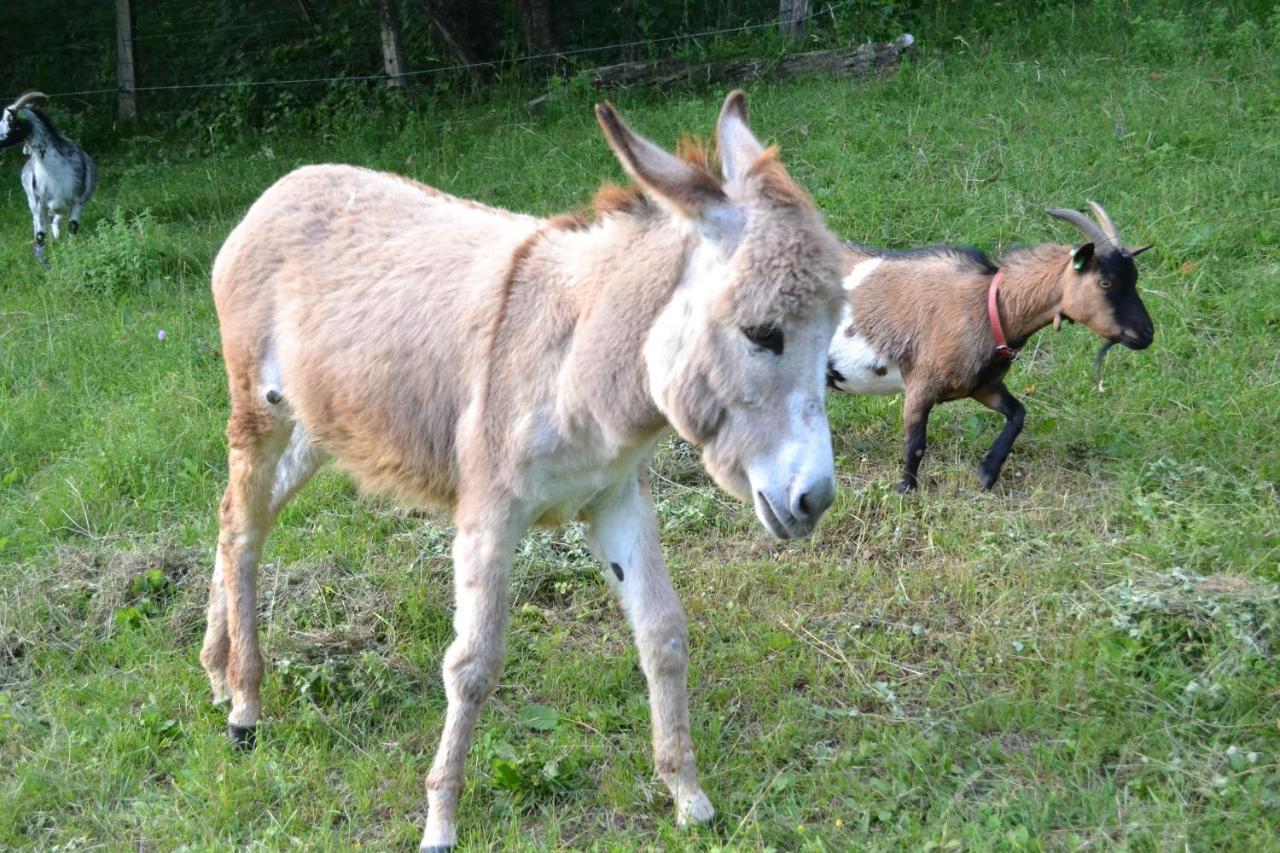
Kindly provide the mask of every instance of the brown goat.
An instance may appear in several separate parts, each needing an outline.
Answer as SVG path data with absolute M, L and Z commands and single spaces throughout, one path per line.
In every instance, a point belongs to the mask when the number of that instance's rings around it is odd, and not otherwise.
M 1137 272 L 1133 258 L 1150 247 L 1125 250 L 1108 215 L 1097 203 L 1089 202 L 1097 223 L 1074 210 L 1053 209 L 1046 213 L 1070 222 L 1083 232 L 1087 242 L 1077 246 L 1047 244 L 1005 252 L 999 269 L 977 249 L 944 246 L 902 251 L 880 250 L 849 244 L 845 260 L 847 304 L 829 354 L 828 385 L 837 390 L 862 394 L 905 393 L 906 450 L 899 492 L 914 489 L 925 448 L 928 415 L 937 403 L 968 397 L 1005 416 L 1007 424 L 978 467 L 984 490 L 993 486 L 1024 421 L 1025 410 L 1002 381 L 1019 349 L 1032 334 L 1051 323 L 1057 328 L 1063 320 L 1079 322 L 1110 342 L 1141 350 L 1152 344 L 1154 327 L 1136 288 Z

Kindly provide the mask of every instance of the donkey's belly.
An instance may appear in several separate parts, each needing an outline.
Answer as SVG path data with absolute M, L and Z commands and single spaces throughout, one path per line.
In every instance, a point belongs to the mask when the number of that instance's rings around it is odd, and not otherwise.
M 832 386 L 847 393 L 882 395 L 901 393 L 904 387 L 900 369 L 897 364 L 879 355 L 867 340 L 858 335 L 848 335 L 842 328 L 833 340 L 829 355 L 828 379 Z

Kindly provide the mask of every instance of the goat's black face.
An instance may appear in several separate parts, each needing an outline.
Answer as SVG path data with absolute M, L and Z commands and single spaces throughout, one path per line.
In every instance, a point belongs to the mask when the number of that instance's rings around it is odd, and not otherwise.
M 31 123 L 12 109 L 5 109 L 0 115 L 0 148 L 11 147 L 23 143 L 31 134 Z
M 1104 252 L 1097 257 L 1098 285 L 1102 290 L 1118 330 L 1118 337 L 1113 338 L 1130 349 L 1139 350 L 1147 348 L 1154 340 L 1154 325 L 1137 291 L 1137 272 L 1133 254 L 1123 249 Z

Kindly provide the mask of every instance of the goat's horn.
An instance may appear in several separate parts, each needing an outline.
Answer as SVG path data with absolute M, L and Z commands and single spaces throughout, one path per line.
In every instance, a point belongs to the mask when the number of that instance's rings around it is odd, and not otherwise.
M 1050 209 L 1045 212 L 1051 216 L 1065 220 L 1075 226 L 1084 234 L 1088 241 L 1093 243 L 1099 248 L 1110 246 L 1111 241 L 1099 226 L 1079 211 L 1067 209 Z
M 1103 232 L 1107 237 L 1111 245 L 1118 248 L 1121 244 L 1119 240 L 1115 226 L 1108 214 L 1099 203 L 1089 200 L 1088 205 L 1095 218 L 1098 222 Z
M 11 106 L 12 109 L 17 109 L 23 107 L 29 102 L 37 98 L 47 98 L 48 96 L 43 92 L 32 90 L 21 95 Z

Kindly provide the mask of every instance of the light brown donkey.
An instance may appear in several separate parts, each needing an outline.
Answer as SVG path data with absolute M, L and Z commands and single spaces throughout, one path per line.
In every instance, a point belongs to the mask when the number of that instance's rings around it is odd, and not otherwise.
M 607 104 L 596 115 L 612 149 L 639 188 L 602 191 L 594 215 L 539 219 L 481 206 L 390 174 L 332 165 L 300 168 L 267 190 L 227 239 L 214 264 L 213 286 L 230 386 L 229 468 L 202 656 L 216 699 L 231 699 L 230 733 L 240 747 L 253 746 L 263 664 L 257 640 L 255 575 L 264 539 L 278 512 L 329 455 L 368 489 L 414 503 L 454 507 L 455 639 L 444 656 L 443 677 L 448 706 L 438 751 L 427 781 L 426 849 L 455 843 L 454 815 L 477 714 L 496 684 L 503 661 L 509 604 L 509 569 L 518 538 L 531 524 L 586 520 L 592 546 L 631 623 L 649 689 L 656 770 L 673 794 L 679 823 L 707 821 L 714 813 L 697 780 L 686 705 L 687 623 L 663 562 L 644 465 L 668 425 L 703 450 L 705 468 L 723 488 L 753 502 L 760 521 L 777 537 L 807 536 L 834 498 L 833 462 L 823 396 L 827 351 L 841 306 L 841 247 L 803 192 L 789 179 L 774 149 L 764 150 L 747 126 L 744 96 L 736 91 L 727 98 L 716 129 L 724 180 L 634 134 Z

